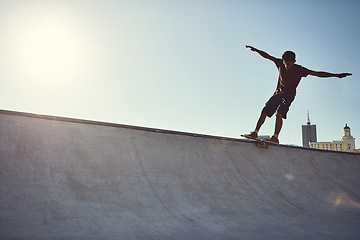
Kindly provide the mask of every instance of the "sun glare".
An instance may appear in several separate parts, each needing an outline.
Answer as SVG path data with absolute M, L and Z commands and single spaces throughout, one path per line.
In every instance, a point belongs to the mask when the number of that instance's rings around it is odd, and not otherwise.
M 32 84 L 55 87 L 74 81 L 86 70 L 87 64 L 89 59 L 86 38 L 82 36 L 80 31 L 66 17 L 56 14 L 52 11 L 45 10 L 37 11 L 31 8 L 31 11 L 18 14 L 16 19 L 12 23 L 10 50 L 9 59 L 12 60 L 12 71 L 16 73 L 20 78 Z
M 25 72 L 30 76 L 40 78 L 48 78 L 52 79 L 56 76 L 69 77 L 75 73 L 81 62 L 81 56 L 79 52 L 80 44 L 74 36 L 74 34 L 70 32 L 63 26 L 49 22 L 43 22 L 38 24 L 24 28 L 18 43 L 18 56 L 20 66 L 23 66 Z

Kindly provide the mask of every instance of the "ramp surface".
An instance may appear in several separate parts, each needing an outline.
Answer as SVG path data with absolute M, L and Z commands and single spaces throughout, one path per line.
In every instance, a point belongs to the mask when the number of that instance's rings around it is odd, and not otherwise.
M 0 111 L 0 232 L 1 239 L 194 239 L 302 239 L 330 240 L 335 239 L 360 239 L 360 155 L 271 145 L 269 149 L 257 147 L 252 143 L 241 140 L 166 131 L 112 124 L 4 111 Z

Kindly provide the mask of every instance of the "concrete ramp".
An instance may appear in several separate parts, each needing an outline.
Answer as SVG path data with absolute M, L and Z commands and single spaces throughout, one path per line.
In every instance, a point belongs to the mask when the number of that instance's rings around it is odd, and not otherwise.
M 256 147 L 253 143 L 240 140 L 135 127 L 113 124 L 4 111 L 0 111 L 0 233 L 1 239 L 78 239 L 82 240 L 103 239 L 172 239 L 221 240 L 234 239 L 301 240 L 308 239 L 325 240 L 340 239 L 355 240 L 360 239 L 360 154 L 355 154 L 323 151 L 284 146 L 272 146 L 268 149 Z

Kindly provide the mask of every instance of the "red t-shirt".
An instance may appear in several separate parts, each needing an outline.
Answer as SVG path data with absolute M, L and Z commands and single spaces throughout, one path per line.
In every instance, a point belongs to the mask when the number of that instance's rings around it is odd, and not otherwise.
M 286 69 L 282 59 L 276 59 L 275 62 L 279 72 L 279 75 L 278 82 L 276 90 L 273 95 L 274 96 L 282 98 L 286 98 L 292 100 L 294 100 L 296 93 L 296 89 L 302 77 L 305 77 L 309 75 L 310 71 L 310 70 L 300 65 L 295 64 L 292 68 L 288 70 Z

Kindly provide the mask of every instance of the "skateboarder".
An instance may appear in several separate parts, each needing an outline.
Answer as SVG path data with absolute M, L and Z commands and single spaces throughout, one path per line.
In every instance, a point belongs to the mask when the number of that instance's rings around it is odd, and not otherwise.
M 310 70 L 295 63 L 295 53 L 291 51 L 287 51 L 282 55 L 282 59 L 276 58 L 263 51 L 262 51 L 251 46 L 246 45 L 250 50 L 256 52 L 264 58 L 274 62 L 279 72 L 277 87 L 273 95 L 266 103 L 260 114 L 255 130 L 249 134 L 244 136 L 248 138 L 258 138 L 258 133 L 261 127 L 266 120 L 266 116 L 270 118 L 276 111 L 276 119 L 274 135 L 266 140 L 276 143 L 279 143 L 278 137 L 282 127 L 283 123 L 282 119 L 286 119 L 288 110 L 296 95 L 296 89 L 302 77 L 305 77 L 309 75 L 326 78 L 329 77 L 336 77 L 341 78 L 352 75 L 351 73 L 344 73 L 336 74 L 325 72 Z

